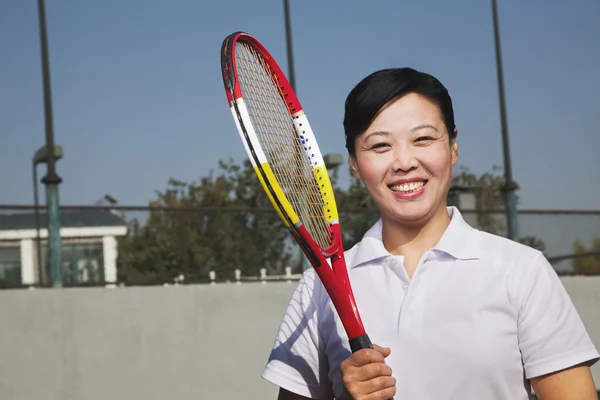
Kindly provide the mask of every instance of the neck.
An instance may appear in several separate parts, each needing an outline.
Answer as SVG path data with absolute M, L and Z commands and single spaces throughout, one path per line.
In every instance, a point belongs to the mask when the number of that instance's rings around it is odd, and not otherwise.
M 450 218 L 445 205 L 437 210 L 433 216 L 427 218 L 425 222 L 420 221 L 416 221 L 412 224 L 401 223 L 396 221 L 383 221 L 383 226 L 382 233 L 384 246 L 391 254 L 398 255 L 404 255 L 418 253 L 423 253 L 437 244 L 447 228 L 450 222 Z

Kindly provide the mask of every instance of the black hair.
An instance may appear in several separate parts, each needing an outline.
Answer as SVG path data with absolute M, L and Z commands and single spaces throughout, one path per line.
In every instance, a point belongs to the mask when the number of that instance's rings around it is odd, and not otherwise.
M 395 68 L 380 70 L 368 75 L 352 89 L 346 100 L 345 107 L 344 126 L 346 141 L 346 147 L 350 155 L 355 155 L 355 141 L 358 136 L 365 132 L 381 110 L 389 103 L 411 93 L 419 94 L 435 104 L 439 109 L 444 123 L 451 139 L 455 139 L 455 124 L 453 107 L 451 98 L 447 90 L 440 81 L 430 74 L 424 73 L 411 68 Z

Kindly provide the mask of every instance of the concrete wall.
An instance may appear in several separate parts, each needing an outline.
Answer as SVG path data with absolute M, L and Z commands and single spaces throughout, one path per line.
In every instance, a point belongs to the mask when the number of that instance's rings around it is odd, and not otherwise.
M 0 398 L 8 400 L 43 400 L 184 399 L 276 399 L 277 388 L 261 379 L 260 375 L 295 282 L 291 283 L 199 285 L 174 287 L 90 288 L 55 290 L 49 289 L 0 291 Z M 596 344 L 600 349 L 600 278 L 567 277 L 563 280 Z M 596 381 L 600 387 L 600 364 L 593 368 Z

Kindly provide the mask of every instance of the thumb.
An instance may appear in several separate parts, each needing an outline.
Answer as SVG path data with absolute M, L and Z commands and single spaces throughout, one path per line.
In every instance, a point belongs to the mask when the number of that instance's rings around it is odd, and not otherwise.
M 377 351 L 385 358 L 389 356 L 391 352 L 391 349 L 388 347 L 382 347 L 376 344 L 373 344 L 374 349 Z

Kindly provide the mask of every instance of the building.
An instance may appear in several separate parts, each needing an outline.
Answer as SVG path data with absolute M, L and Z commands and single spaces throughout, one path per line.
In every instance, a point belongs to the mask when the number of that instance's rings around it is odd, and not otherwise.
M 62 252 L 61 256 L 64 285 L 115 283 L 117 276 L 116 262 L 118 254 L 117 237 L 127 235 L 127 226 L 123 219 L 111 212 L 99 210 L 84 211 L 61 211 L 61 238 Z M 47 262 L 47 213 L 39 213 L 40 239 L 39 244 L 40 252 L 38 258 L 38 237 L 35 213 L 14 213 L 12 214 L 0 214 L 0 287 L 30 286 L 40 283 L 40 275 L 44 277 L 43 282 L 49 282 Z M 40 269 L 40 261 L 46 268 Z

